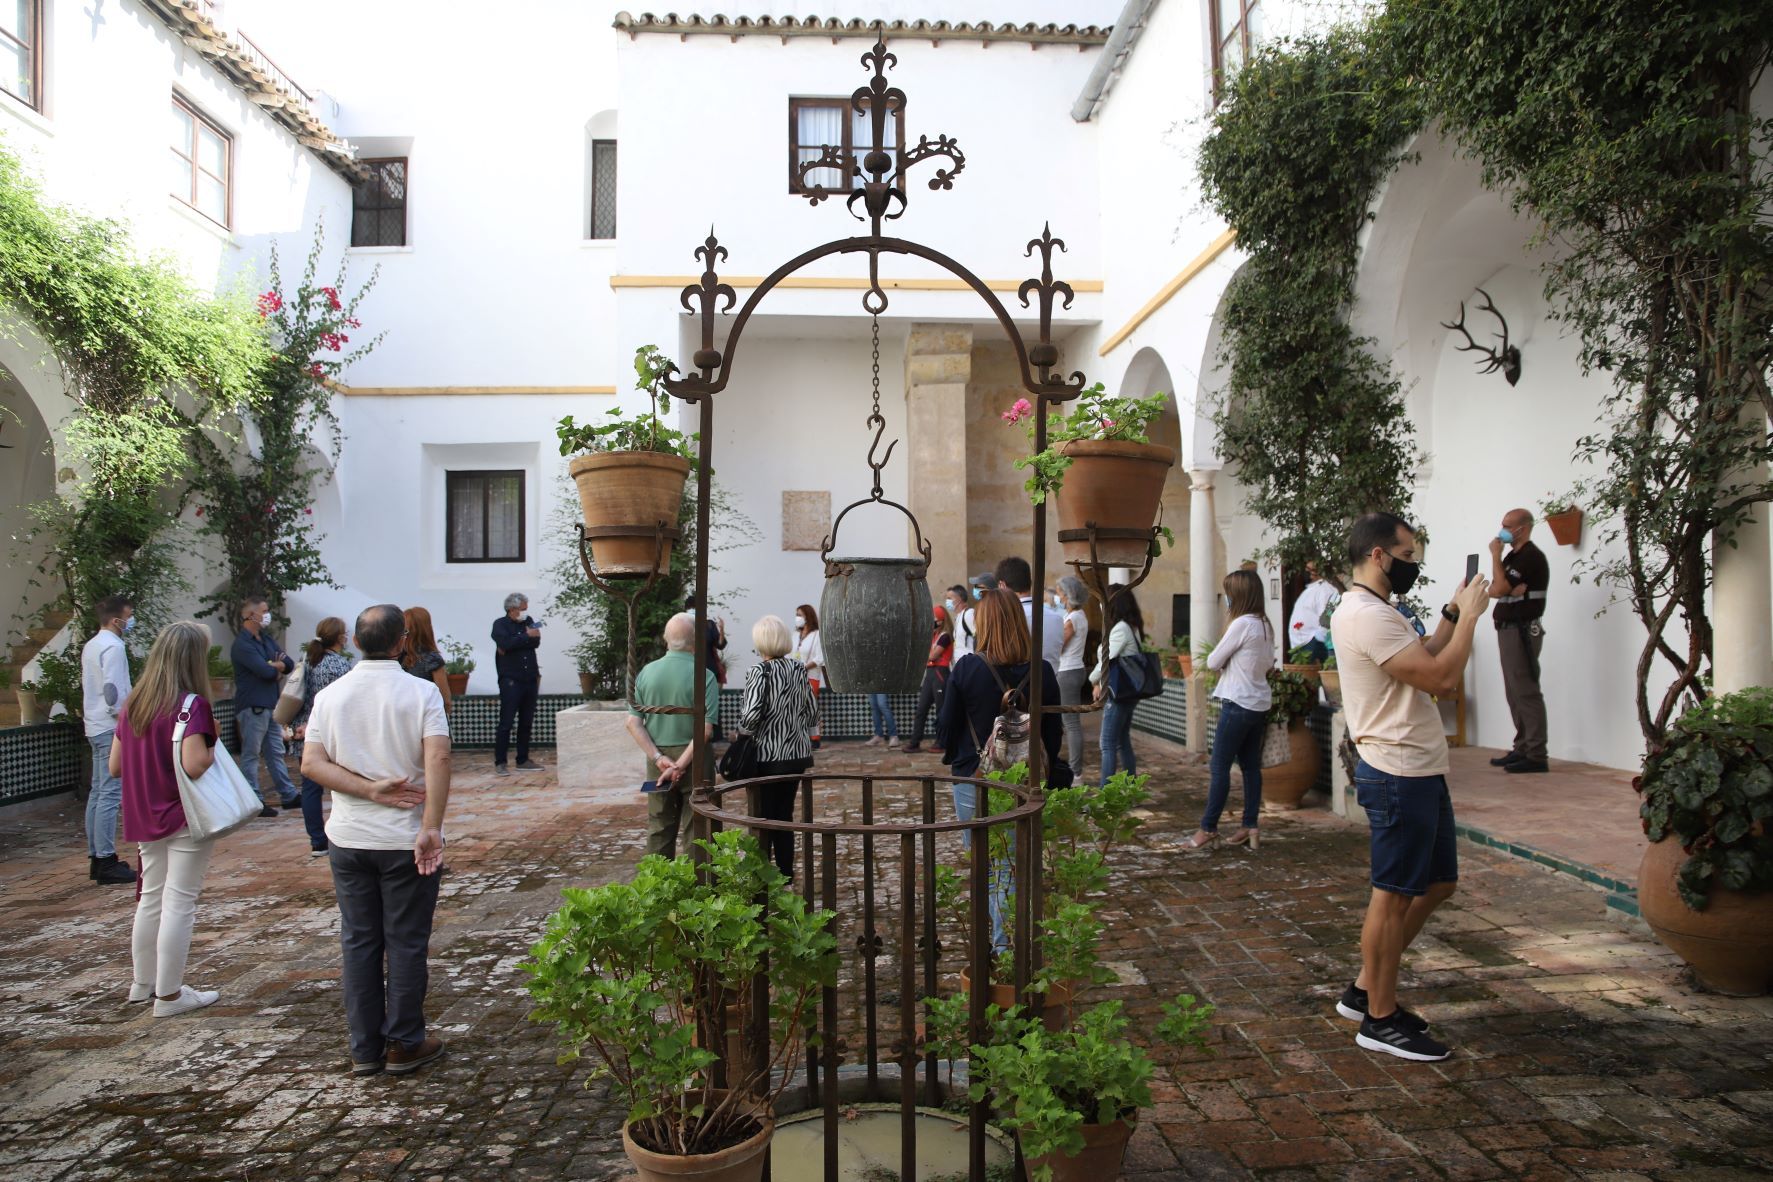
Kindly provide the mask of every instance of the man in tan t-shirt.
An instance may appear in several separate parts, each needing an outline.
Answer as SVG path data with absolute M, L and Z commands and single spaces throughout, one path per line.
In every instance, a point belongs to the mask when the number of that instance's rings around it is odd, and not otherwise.
M 1487 581 L 1479 577 L 1458 590 L 1432 637 L 1422 637 L 1391 600 L 1412 588 L 1420 571 L 1414 531 L 1393 514 L 1375 513 L 1357 519 L 1351 532 L 1352 581 L 1331 619 L 1331 633 L 1341 679 L 1347 729 L 1361 757 L 1355 773 L 1356 795 L 1369 817 L 1372 892 L 1362 932 L 1362 970 L 1337 1003 L 1338 1014 L 1361 1023 L 1357 1045 L 1416 1061 L 1441 1060 L 1451 1051 L 1427 1034 L 1427 1022 L 1397 1004 L 1396 991 L 1401 956 L 1436 908 L 1456 890 L 1457 860 L 1453 813 L 1445 776 L 1449 768 L 1447 742 L 1432 695 L 1445 697 L 1461 684 L 1477 622 L 1488 604 Z

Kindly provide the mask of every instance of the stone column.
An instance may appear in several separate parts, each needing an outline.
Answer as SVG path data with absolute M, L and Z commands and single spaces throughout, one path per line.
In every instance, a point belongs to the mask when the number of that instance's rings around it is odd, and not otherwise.
M 907 503 L 932 547 L 932 569 L 928 578 L 933 598 L 939 603 L 942 587 L 966 582 L 968 546 L 967 521 L 967 386 L 971 373 L 973 331 L 969 325 L 913 324 L 907 341 L 905 371 L 907 439 L 904 451 L 909 465 Z
M 1768 506 L 1762 504 L 1732 537 L 1734 545 L 1714 545 L 1713 551 L 1714 682 L 1719 693 L 1728 693 L 1752 686 L 1773 684 L 1773 600 L 1769 600 L 1773 583 Z M 1768 422 L 1757 406 L 1745 410 L 1743 420 L 1749 430 L 1765 436 Z M 1760 484 L 1768 477 L 1764 466 L 1735 473 L 1731 483 Z
M 1199 469 L 1190 472 L 1191 482 L 1189 540 L 1190 566 L 1190 633 L 1195 644 L 1217 639 L 1219 628 L 1218 592 L 1214 584 L 1214 541 L 1216 530 L 1213 496 L 1214 469 Z M 1187 745 L 1191 751 L 1204 752 L 1206 748 L 1206 696 L 1198 676 L 1189 682 L 1186 719 Z

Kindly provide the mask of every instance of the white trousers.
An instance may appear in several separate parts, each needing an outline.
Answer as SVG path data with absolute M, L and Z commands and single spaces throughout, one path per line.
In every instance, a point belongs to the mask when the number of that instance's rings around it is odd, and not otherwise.
M 135 983 L 152 984 L 156 997 L 177 996 L 183 983 L 197 901 L 215 840 L 194 841 L 185 828 L 170 837 L 141 844 L 141 893 L 135 917 L 132 940 Z

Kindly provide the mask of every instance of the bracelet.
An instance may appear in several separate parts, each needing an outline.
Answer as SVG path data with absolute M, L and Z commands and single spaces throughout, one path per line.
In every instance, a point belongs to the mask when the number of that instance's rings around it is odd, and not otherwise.
M 1441 612 L 1442 617 L 1449 622 L 1457 623 L 1460 615 L 1459 609 L 1450 605 L 1443 605 Z

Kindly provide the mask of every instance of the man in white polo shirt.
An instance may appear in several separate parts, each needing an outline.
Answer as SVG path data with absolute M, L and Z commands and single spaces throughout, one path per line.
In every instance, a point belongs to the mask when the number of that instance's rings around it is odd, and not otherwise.
M 1445 696 L 1461 683 L 1476 624 L 1488 605 L 1487 580 L 1475 578 L 1455 594 L 1433 636 L 1422 637 L 1392 601 L 1409 592 L 1420 571 L 1415 533 L 1403 519 L 1385 512 L 1358 518 L 1351 531 L 1352 581 L 1332 617 L 1331 629 L 1340 672 L 1347 728 L 1360 756 L 1354 776 L 1357 799 L 1369 819 L 1371 895 L 1362 933 L 1362 969 L 1335 1005 L 1339 1015 L 1361 1024 L 1356 1040 L 1361 1047 L 1416 1061 L 1445 1060 L 1450 1049 L 1427 1034 L 1428 1022 L 1398 1004 L 1396 995 L 1401 957 L 1436 908 L 1455 892 L 1458 878 L 1455 823 L 1446 777 L 1450 765 L 1445 734 L 1431 695 Z
M 357 617 L 354 641 L 364 657 L 351 671 L 316 694 L 307 726 L 302 773 L 334 794 L 326 831 L 341 927 L 343 987 L 354 1075 L 406 1074 L 442 1055 L 445 1044 L 427 1033 L 423 1006 L 428 980 L 428 954 L 444 844 L 442 829 L 452 776 L 449 730 L 440 693 L 434 683 L 411 676 L 397 663 L 406 636 L 401 608 L 387 604 L 370 607 Z

